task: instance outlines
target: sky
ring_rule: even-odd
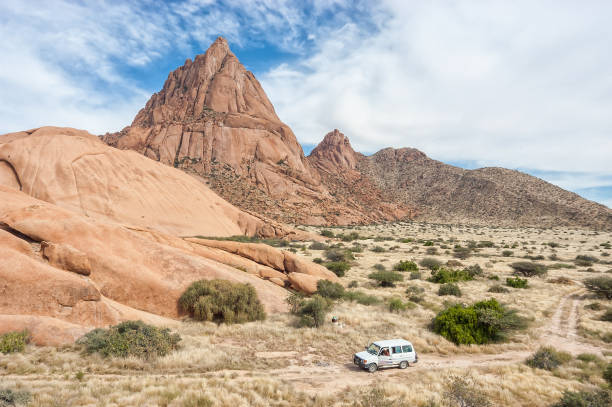
[[[129,1],[1,0],[0,11],[0,133],[53,125],[81,128],[96,134],[116,131],[128,125],[153,93],[160,90],[169,72],[208,48],[217,36],[226,37],[233,52],[260,81],[281,119],[290,126],[307,153],[332,129],[341,129],[358,152],[373,153],[384,147],[415,147],[435,159],[466,168],[493,166],[520,169],[612,208],[612,23],[612,1],[499,1],[491,0],[453,1],[237,0],[133,0]]]

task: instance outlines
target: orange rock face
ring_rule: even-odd
[[[188,285],[199,279],[220,279],[253,285],[267,313],[287,311],[285,286],[289,286],[284,252],[265,245],[249,245],[233,242],[239,247],[232,252],[191,242],[180,236],[195,234],[226,236],[236,234],[256,234],[264,231],[296,233],[281,225],[267,223],[236,208],[209,190],[203,183],[180,171],[163,165],[133,152],[121,151],[107,146],[88,133],[71,129],[44,128],[36,130],[0,136],[0,157],[3,161],[0,193],[0,333],[20,327],[31,330],[37,344],[67,343],[90,328],[114,324],[125,319],[139,319],[166,326],[182,315],[176,302]],[[309,262],[304,261],[291,269],[296,274],[311,273]],[[58,333],[53,340],[45,330]]]

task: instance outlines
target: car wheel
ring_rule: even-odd
[[[408,367],[409,365],[407,361],[403,361],[399,364],[399,368],[402,369],[404,369]]]
[[[375,363],[372,363],[367,366],[367,370],[371,373],[377,372],[376,371],[378,367]]]

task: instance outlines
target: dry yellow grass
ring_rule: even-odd
[[[604,307],[611,306],[610,301],[589,299],[580,282],[585,278],[606,272],[612,265],[600,262],[593,265],[593,272],[584,272],[586,267],[576,268],[572,261],[578,254],[592,255],[606,262],[609,250],[599,244],[612,240],[612,234],[573,230],[512,229],[407,223],[332,230],[343,233],[356,232],[363,236],[374,237],[392,236],[394,241],[358,240],[365,250],[356,254],[355,264],[342,279],[344,286],[355,280],[359,290],[386,300],[395,296],[407,301],[406,287],[415,286],[423,288],[424,301],[401,313],[390,313],[385,303],[369,306],[348,302],[337,302],[332,312],[342,323],[341,327],[328,324],[319,329],[295,328],[292,315],[272,315],[265,321],[231,326],[185,322],[177,329],[183,339],[180,351],[150,362],[137,359],[104,359],[96,355],[82,356],[76,348],[28,348],[24,354],[0,355],[0,388],[24,389],[32,392],[32,406],[134,406],[309,406],[350,405],[363,397],[364,389],[379,388],[389,397],[416,406],[431,399],[439,401],[448,375],[471,372],[482,390],[497,405],[546,406],[558,399],[563,390],[602,385],[601,368],[612,353],[610,345],[602,340],[611,323],[597,320],[602,312],[585,308],[586,304],[597,301]],[[531,321],[530,329],[513,336],[508,343],[479,346],[456,346],[428,329],[428,324],[447,301],[472,302],[492,297],[516,309]],[[468,258],[460,261],[465,265],[480,264],[485,276],[472,281],[459,283],[464,296],[460,298],[437,296],[438,285],[425,281],[431,272],[422,269],[423,280],[404,280],[394,288],[378,288],[367,276],[378,263],[389,269],[400,260],[419,261],[425,257],[434,257],[445,263],[453,258],[454,244],[467,245],[469,241],[491,241],[496,246],[479,248]],[[413,342],[421,358],[419,364],[406,370],[391,369],[369,374],[352,366],[352,355],[372,340],[403,336]],[[589,342],[579,348],[599,355],[596,362],[573,361],[553,372],[529,368],[521,362],[541,343],[577,345],[581,341]],[[510,289],[510,293],[491,293],[487,291],[493,284],[502,284],[512,272],[509,263],[525,260],[523,256],[544,256],[543,264],[569,263],[569,268],[552,269],[546,278],[531,278],[528,289]],[[307,258],[323,257],[323,252],[314,250],[297,251]],[[420,240],[434,242],[437,253],[431,256]],[[547,280],[568,277],[575,284],[555,284]],[[377,253],[370,250],[375,246],[386,248],[385,252]],[[502,250],[513,250],[513,256],[503,257]],[[399,238],[413,238],[413,242],[399,243]],[[499,276],[498,282],[488,276]]]

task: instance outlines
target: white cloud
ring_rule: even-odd
[[[574,2],[390,2],[386,3],[387,18],[378,19],[378,30],[363,29],[358,21],[348,24],[320,41],[317,52],[297,64],[276,66],[261,79],[280,117],[289,124],[302,142],[316,143],[332,128],[340,128],[360,151],[373,152],[385,146],[411,146],[419,148],[435,158],[447,161],[474,160],[489,165],[549,170],[612,173],[612,76],[609,72],[612,56],[608,51],[612,30],[608,18],[612,13],[612,4],[605,2],[589,2],[590,7]]]

